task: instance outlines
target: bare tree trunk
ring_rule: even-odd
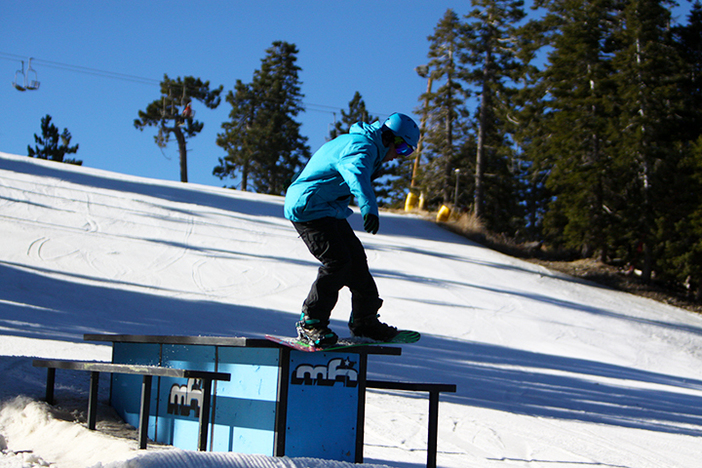
[[[187,149],[185,137],[179,127],[175,126],[174,132],[178,144],[180,159],[180,170],[181,182],[188,183],[187,166]]]
[[[483,70],[483,80],[478,128],[478,133],[475,176],[474,211],[476,218],[482,218],[483,214],[484,198],[484,175],[485,153],[485,142],[489,117],[490,97],[490,90],[488,86],[489,73],[492,59],[490,51],[487,51]]]
[[[240,190],[243,191],[247,191],[248,179],[249,168],[249,164],[248,160],[246,161],[245,161],[242,167],[241,174],[241,179]]]

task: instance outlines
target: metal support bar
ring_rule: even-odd
[[[183,378],[208,378],[216,380],[230,381],[231,375],[227,373],[203,371],[154,366],[123,364],[117,364],[99,361],[50,360],[40,359],[33,360],[33,366],[38,367],[42,367],[83,371],[89,371],[125,374],[150,375],[155,376]]]
[[[54,394],[55,376],[56,368],[47,368],[47,380],[45,397],[45,401],[51,405],[53,405],[54,401]]]
[[[97,414],[98,391],[99,385],[99,372],[94,371],[90,373],[90,384],[88,404],[88,413],[87,417],[88,429],[93,430],[96,428]]]
[[[456,393],[456,385],[452,384],[422,383],[382,381],[370,380],[365,383],[368,388],[409,391],[425,391],[429,393],[428,435],[427,444],[427,468],[437,468],[437,463],[438,425],[439,397],[441,392],[445,392]]]
[[[149,415],[151,395],[152,379],[152,375],[144,375],[142,382],[141,400],[138,431],[139,435],[139,445],[140,449],[147,449]]]
[[[367,380],[366,378],[367,368],[367,363],[368,359],[367,354],[359,354],[358,391],[358,404],[356,430],[356,438],[355,463],[361,464],[364,460],[364,448],[365,416],[365,407]]]
[[[198,451],[206,451],[207,447],[208,431],[210,415],[211,389],[212,383],[211,379],[203,378],[202,381],[202,399],[199,417]]]
[[[427,468],[436,468],[437,464],[438,425],[439,397],[439,391],[435,391],[429,391],[428,438],[427,447],[428,451],[427,458]]]
[[[279,361],[280,365],[279,369],[278,386],[276,408],[275,437],[274,454],[277,458],[285,456],[286,440],[286,432],[288,405],[288,384],[290,376],[289,369],[290,355],[291,349],[281,345],[279,352]]]

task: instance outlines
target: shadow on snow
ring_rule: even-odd
[[[416,381],[419,375],[423,382],[457,383],[457,393],[441,395],[441,400],[458,404],[491,409],[530,416],[579,421],[696,436],[702,436],[702,381],[588,360],[544,354],[484,343],[462,341],[424,335],[418,344],[403,346],[402,357],[372,356],[369,368],[372,378],[406,381]]]
[[[442,395],[442,401],[532,416],[582,421],[697,436],[702,435],[702,381],[581,359],[549,355],[482,343],[455,340],[425,335],[419,343],[403,346],[403,356],[370,356],[370,378],[451,383],[458,384],[458,393]],[[115,333],[149,335],[196,335],[260,337],[267,333],[291,335],[296,314],[255,307],[246,307],[206,301],[194,301],[54,278],[21,268],[0,264],[0,279],[7,287],[0,305],[0,325],[6,335],[81,342],[84,333]],[[333,326],[342,329],[346,324],[336,320]],[[71,310],[63,309],[55,304],[71,304]],[[25,288],[35,291],[28,300]]]

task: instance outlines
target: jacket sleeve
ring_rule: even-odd
[[[377,150],[371,145],[353,145],[339,160],[337,166],[337,170],[348,186],[351,193],[355,196],[362,215],[371,214],[378,216],[378,209],[376,197],[372,187],[371,178],[373,172],[378,158]]]

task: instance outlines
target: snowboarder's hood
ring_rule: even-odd
[[[350,127],[349,132],[351,134],[360,134],[364,135],[374,143],[378,150],[379,159],[374,164],[376,170],[381,165],[387,154],[389,148],[384,146],[382,140],[382,133],[380,130],[383,124],[379,121],[369,124],[362,122],[355,123]]]

